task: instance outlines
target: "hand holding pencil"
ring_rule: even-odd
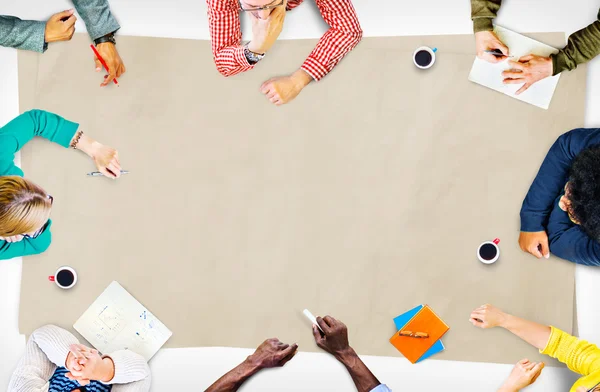
[[[125,66],[116,48],[116,45],[110,42],[106,42],[97,45],[95,48],[94,45],[90,45],[94,53],[95,68],[96,72],[100,72],[103,66],[109,74],[104,76],[104,80],[100,86],[102,87],[107,85],[111,80],[118,86],[118,82],[116,78],[119,77],[126,72]]]

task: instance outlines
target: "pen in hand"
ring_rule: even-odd
[[[506,55],[503,53],[498,49],[493,49],[495,50],[486,50],[483,52],[487,53],[492,54],[492,55],[500,57],[501,56],[510,58],[514,58],[514,56],[508,55]]]

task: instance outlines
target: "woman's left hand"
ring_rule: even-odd
[[[99,171],[106,176],[110,178],[119,178],[121,174],[121,166],[119,161],[118,152],[114,149],[110,147],[99,144],[95,146],[91,156],[95,163]]]

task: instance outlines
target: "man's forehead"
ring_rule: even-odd
[[[243,4],[253,7],[263,7],[275,4],[278,0],[241,0]]]

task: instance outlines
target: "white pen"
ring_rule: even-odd
[[[324,332],[318,323],[315,316],[307,309],[304,309],[303,314],[315,325],[324,333]]]
[[[103,176],[105,175],[100,172],[97,171],[93,172],[87,173],[87,176]],[[123,170],[121,170],[120,173],[123,174],[129,174],[129,171]]]

